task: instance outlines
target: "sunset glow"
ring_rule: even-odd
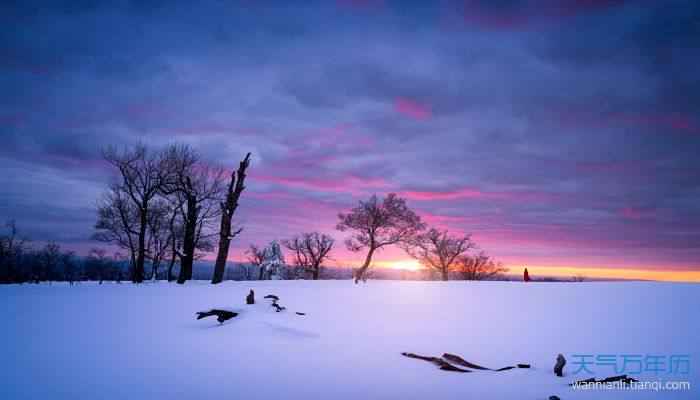
[[[416,271],[422,268],[421,264],[417,260],[404,260],[386,263],[386,267],[394,269],[403,270]]]
[[[592,277],[699,281],[700,267],[700,118],[697,107],[700,84],[690,56],[697,52],[694,2],[663,4],[655,2],[568,2],[531,9],[516,2],[439,2],[343,1],[301,5],[263,1],[233,5],[218,2],[135,5],[128,2],[109,6],[7,5],[3,53],[8,62],[0,64],[4,97],[0,101],[0,186],[0,221],[13,220],[40,247],[53,241],[81,256],[94,246],[95,205],[111,172],[100,151],[107,144],[128,145],[143,141],[156,150],[171,142],[196,146],[204,163],[232,169],[250,151],[251,165],[235,217],[245,228],[230,244],[229,260],[246,260],[246,249],[314,230],[329,235],[336,241],[330,256],[341,265],[358,265],[365,255],[348,251],[342,243],[351,234],[336,230],[338,212],[350,210],[371,194],[398,193],[425,223],[460,234],[471,234],[478,247],[516,272],[527,265],[535,275],[564,277],[581,272]],[[417,270],[421,266],[396,245],[377,251],[372,262],[382,268]],[[201,14],[203,21],[194,25],[187,17]]]

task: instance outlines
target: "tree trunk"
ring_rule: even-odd
[[[221,283],[223,280],[223,275],[228,254],[228,252],[231,240],[228,235],[224,233],[220,233],[219,248],[218,247],[217,258],[215,264],[214,274],[212,280],[213,284]],[[224,226],[226,217],[222,214],[222,221],[221,219],[222,226],[221,230],[224,231]],[[230,233],[230,220],[228,220],[228,230]]]
[[[362,279],[365,272],[369,267],[370,265],[372,256],[376,248],[372,247],[371,246],[367,254],[366,259],[363,265],[357,272],[355,276],[355,284],[356,284]]]
[[[172,271],[174,266],[176,254],[173,254],[173,255],[170,261],[169,262],[167,269],[167,278],[168,282],[172,282],[175,279],[172,273]]]
[[[138,254],[136,263],[134,271],[134,275],[132,278],[133,283],[142,283],[144,276],[145,250],[145,240],[147,224],[147,207],[144,201],[143,207],[140,211],[140,223],[138,240],[139,240]]]
[[[319,274],[319,270],[320,266],[316,265],[315,265],[312,271],[312,280],[318,280]]]
[[[185,223],[185,231],[183,241],[183,253],[181,257],[181,261],[180,272],[177,283],[182,285],[187,280],[192,280],[193,263],[195,248],[195,236],[197,221],[197,207],[196,200],[190,196],[188,196],[187,203],[187,215]]]
[[[442,280],[444,281],[448,281],[449,275],[449,271],[445,269],[441,271],[442,276]]]
[[[219,246],[212,280],[212,284],[216,284],[222,282],[230,244],[233,237],[241,231],[240,229],[232,234],[232,218],[238,206],[238,201],[242,192],[245,188],[244,184],[245,172],[249,164],[250,153],[248,153],[245,158],[240,164],[238,170],[232,174],[225,200],[221,205],[222,209],[219,236]]]
[[[260,264],[259,279],[260,280],[262,281],[264,278],[264,274],[265,270],[263,266],[261,265]]]

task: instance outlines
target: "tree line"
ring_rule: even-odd
[[[92,239],[115,246],[120,250],[109,256],[104,249],[92,248],[80,269],[74,253],[60,251],[60,245],[50,243],[40,250],[30,249],[28,237],[20,235],[14,221],[8,222],[7,231],[0,234],[0,281],[7,283],[58,279],[57,271],[62,271],[61,280],[72,281],[81,278],[121,281],[126,274],[134,284],[163,277],[181,284],[192,279],[194,262],[207,254],[216,254],[211,283],[216,284],[224,279],[230,243],[245,227],[235,216],[245,185],[246,172],[250,164],[249,152],[234,170],[204,164],[198,150],[185,144],[173,143],[158,151],[151,150],[144,142],[121,148],[108,144],[102,151],[102,157],[113,167],[105,190],[95,204],[97,219]],[[507,270],[483,252],[475,252],[476,246],[470,234],[458,235],[437,227],[430,227],[394,192],[383,197],[373,194],[348,212],[339,212],[336,229],[350,234],[344,243],[348,250],[364,254],[364,263],[354,271],[355,282],[367,280],[375,253],[389,246],[399,246],[426,269],[429,278],[447,280],[455,277],[472,280],[495,279]],[[319,278],[322,265],[329,260],[334,241],[331,236],[314,231],[301,233],[280,241],[275,240],[263,248],[253,245],[246,251],[247,263],[238,266],[246,278],[269,279]],[[287,249],[292,268],[288,268],[280,247]]]

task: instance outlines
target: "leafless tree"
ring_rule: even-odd
[[[318,280],[320,266],[332,248],[334,241],[329,235],[319,233],[314,231],[300,234],[288,239],[282,241],[283,245],[292,252],[292,256],[293,264],[307,273],[311,272],[313,280]]]
[[[69,251],[60,252],[59,257],[61,267],[64,273],[64,278],[68,281],[70,285],[73,285],[74,280],[79,277],[80,264],[76,259],[74,251]]]
[[[242,162],[240,162],[238,170],[231,174],[230,181],[225,195],[225,199],[220,204],[221,214],[219,230],[219,239],[218,250],[212,282],[214,284],[220,283],[223,279],[223,275],[228,255],[229,246],[233,238],[241,232],[243,228],[239,226],[234,228],[232,219],[239,204],[238,201],[245,187],[244,182],[246,176],[245,172],[249,165],[250,161],[250,153],[248,153]]]
[[[254,265],[243,263],[238,263],[238,267],[241,272],[242,272],[244,280],[249,281],[253,280],[253,273],[255,269]]]
[[[407,207],[405,199],[398,197],[395,193],[391,193],[381,200],[374,194],[366,201],[360,200],[359,205],[348,213],[339,213],[338,216],[340,220],[335,228],[341,231],[350,230],[354,232],[345,242],[348,249],[355,252],[367,249],[367,253],[364,264],[357,271],[355,277],[355,283],[362,279],[363,275],[369,267],[374,253],[385,246],[406,243],[410,243],[426,226],[420,221],[420,217]]]
[[[572,281],[575,282],[582,282],[586,281],[587,277],[586,275],[582,274],[577,274],[573,276],[572,277]]]
[[[177,212],[170,202],[164,199],[157,199],[152,206],[152,210],[148,222],[147,259],[151,265],[151,275],[150,280],[155,281],[158,277],[158,272],[162,263],[163,263],[171,250],[172,236],[173,232],[170,228],[170,221]]]
[[[471,235],[460,236],[450,235],[447,230],[440,230],[436,228],[431,228],[427,232],[417,235],[413,241],[406,244],[404,247],[407,253],[428,268],[439,272],[444,281],[449,280],[449,273],[455,269],[457,258],[461,255],[476,245],[470,240]]]
[[[108,181],[106,190],[96,202],[96,209],[98,220],[95,226],[96,232],[92,235],[92,239],[107,243],[115,244],[122,249],[126,250],[129,256],[131,270],[135,270],[139,248],[138,230],[139,212],[136,206],[122,186],[120,177],[114,175]]]
[[[108,265],[109,259],[104,249],[100,248],[93,247],[88,251],[87,258],[90,267],[97,269],[99,278],[99,284],[101,285],[103,282],[105,269]]]
[[[0,234],[0,269],[0,283],[9,283],[22,282],[22,272],[20,266],[25,254],[29,247],[30,239],[28,236],[20,235],[19,231],[14,220],[6,221],[7,232]]]
[[[151,201],[157,196],[165,181],[169,176],[166,170],[169,166],[161,153],[151,152],[144,143],[141,142],[130,148],[126,147],[122,150],[111,144],[103,149],[102,154],[107,161],[117,168],[118,172],[113,183],[118,189],[132,204],[137,216],[137,222],[128,229],[136,232],[136,255],[135,263],[133,268],[134,272],[132,280],[136,283],[144,282],[144,268],[147,250],[147,233]]]
[[[357,272],[361,269],[359,268],[354,268],[353,270],[353,274],[352,274],[356,279],[356,284],[357,282],[357,276],[359,275],[361,281],[365,282],[368,280],[375,279],[379,277],[380,277],[380,275],[374,265],[370,265],[369,267],[365,269],[365,271],[360,274]]]
[[[178,261],[182,249],[184,232],[184,224],[181,210],[184,210],[182,196],[175,196],[174,201],[171,201],[174,212],[171,213],[168,219],[168,228],[170,232],[169,254],[167,258],[168,262],[167,269],[167,278],[168,282],[172,282],[175,278],[173,272],[174,266]]]
[[[263,280],[265,277],[265,271],[263,267],[263,263],[265,259],[264,249],[260,249],[258,246],[251,244],[248,250],[245,252],[248,262],[256,268],[259,272],[259,280]]]
[[[458,258],[458,262],[457,269],[464,280],[472,280],[479,281],[496,279],[502,276],[508,269],[491,258],[483,251],[473,255],[463,255]]]
[[[169,175],[161,189],[164,195],[175,195],[179,198],[176,203],[181,211],[184,228],[182,239],[182,251],[178,255],[180,259],[180,273],[177,282],[181,284],[192,278],[193,262],[195,258],[195,252],[200,249],[206,240],[215,235],[208,230],[211,226],[211,222],[219,216],[219,208],[223,187],[224,169],[215,169],[200,162],[200,156],[198,151],[184,144],[175,144],[167,147],[164,153],[164,157],[170,167],[166,171]]]
[[[111,266],[111,271],[113,278],[117,283],[121,283],[123,279],[123,267],[126,262],[128,257],[118,252],[116,252],[113,254]]]
[[[45,245],[42,251],[44,272],[45,277],[47,281],[51,284],[55,274],[55,272],[59,264],[60,250],[60,245],[53,243],[49,243]]]

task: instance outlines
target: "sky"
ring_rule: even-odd
[[[340,263],[355,263],[363,257],[344,250],[341,242],[348,234],[334,230],[338,212],[348,210],[372,193],[399,192],[426,222],[458,234],[471,233],[479,247],[516,270],[526,266],[540,274],[570,274],[573,266],[592,275],[700,279],[700,4],[692,1],[558,1],[518,2],[345,0],[292,2],[257,1],[203,2],[3,2],[0,9],[0,219],[12,219],[38,243],[50,240],[81,252],[96,244],[90,240],[96,218],[93,207],[111,171],[99,152],[106,143],[125,145],[144,140],[154,149],[175,141],[195,145],[209,164],[234,166],[250,151],[252,162],[239,212],[246,229],[232,244],[230,260],[241,260],[244,248],[312,229],[331,234],[338,240],[332,256]],[[380,265],[396,266],[409,261],[403,250],[388,249],[377,254]]]

